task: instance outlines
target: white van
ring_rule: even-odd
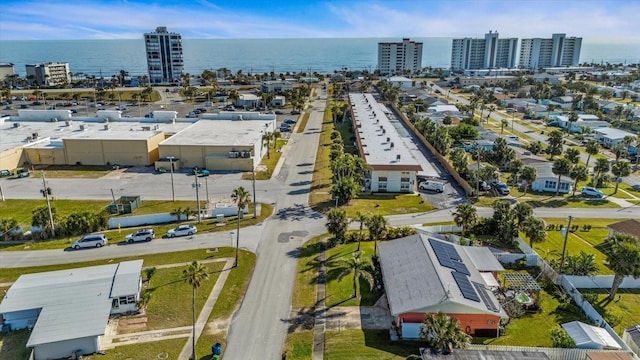
[[[444,183],[432,180],[427,180],[423,182],[421,182],[418,186],[420,190],[423,190],[434,191],[438,193],[442,193],[444,190]]]

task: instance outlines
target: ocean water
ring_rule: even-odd
[[[396,38],[337,38],[329,39],[183,39],[185,71],[191,74],[199,74],[206,69],[214,70],[225,67],[235,73],[240,70],[245,73],[284,72],[309,72],[330,73],[346,67],[351,70],[375,70],[377,59],[377,43],[383,41],[401,41]],[[17,74],[25,75],[25,64],[44,62],[69,62],[70,72],[109,77],[124,69],[132,75],[146,74],[146,62],[143,38],[130,40],[77,40],[35,41],[0,41],[0,62],[14,63]],[[581,62],[640,63],[640,39],[633,43],[620,43],[603,40],[591,41],[585,38],[582,45]],[[451,38],[411,38],[423,42],[423,67],[449,68],[450,64],[451,48]]]

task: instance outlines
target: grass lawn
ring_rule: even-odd
[[[582,294],[594,294],[598,296],[598,300],[592,304],[600,314],[604,314],[604,311],[608,311],[620,317],[621,322],[612,328],[621,336],[626,328],[640,324],[640,292],[636,289],[619,289],[617,293],[614,301],[608,302],[606,300],[608,293],[608,289],[579,289]]]
[[[42,165],[34,167],[35,171],[30,175],[40,177],[40,170],[44,170],[45,176],[47,178],[99,178],[108,174],[113,170],[110,166],[100,166],[78,165]]]
[[[0,334],[0,357],[4,360],[21,360],[29,358],[30,350],[26,346],[29,337],[31,333],[28,330],[24,329],[23,330],[15,331],[8,334]]]
[[[423,223],[422,226],[429,226],[446,225],[456,225],[455,221],[442,221],[440,222],[435,222],[427,223]]]
[[[589,254],[594,254],[596,262],[599,268],[598,275],[610,275],[614,273],[605,265],[606,255],[599,250],[596,246],[602,243],[604,239],[608,236],[608,231],[606,225],[621,221],[618,219],[574,219],[571,224],[581,226],[577,231],[569,234],[567,242],[566,255],[577,255],[582,251]],[[534,249],[544,258],[553,258],[559,256],[549,255],[552,251],[557,254],[561,254],[564,241],[564,238],[559,230],[547,231],[547,239],[543,242],[534,244]],[[548,218],[544,219],[547,224],[562,225],[567,225],[567,219]],[[593,226],[590,231],[584,231],[582,226],[586,224]]]
[[[350,204],[341,206],[341,209],[346,211],[347,217],[351,218],[355,217],[356,212],[377,214],[382,215],[388,215],[414,213],[427,212],[433,210],[435,207],[429,203],[424,201],[421,196],[410,194],[396,195],[398,194],[391,194],[387,195],[364,195],[360,196],[356,199],[352,200]]]
[[[381,294],[377,291],[370,289],[369,285],[366,281],[360,280],[358,294],[362,297],[359,299],[352,297],[354,291],[353,286],[353,278],[352,274],[346,275],[338,282],[337,277],[345,270],[340,261],[349,259],[357,248],[357,243],[347,243],[327,250],[326,255],[327,272],[326,281],[326,305],[330,307],[333,306],[371,306],[377,301]],[[374,248],[374,242],[369,241],[361,243],[361,260],[365,261],[370,264]]]
[[[144,261],[143,266],[148,267],[166,264],[181,263],[190,262],[196,260],[198,261],[206,259],[228,257],[235,257],[235,248],[222,247],[215,253],[211,253],[204,249],[191,250],[178,252],[155,254],[92,261],[53,265],[12,268],[0,268],[0,282],[13,282],[21,275],[41,272],[52,271],[76,268],[108,264],[125,261],[140,259]],[[156,283],[153,278],[152,282]],[[240,250],[241,254],[244,250]]]
[[[413,354],[417,355],[419,350],[420,342],[391,342],[389,339],[389,334],[388,330],[347,330],[339,332],[331,331],[325,332],[325,344],[324,359],[329,360],[356,360],[360,359],[395,360],[403,360]]]
[[[334,129],[334,125],[332,119],[331,104],[328,104],[324,113],[317,153],[314,165],[314,170],[312,181],[311,192],[309,195],[309,206],[320,211],[326,208],[333,206],[333,200],[330,193],[332,182],[332,172],[330,166],[330,149],[331,141],[330,134]]]
[[[18,221],[18,225],[29,226],[32,221],[32,212],[34,209],[47,206],[45,198],[38,200],[16,199],[10,199],[0,202],[0,218],[12,218]],[[64,217],[76,212],[89,211],[97,212],[99,209],[103,209],[113,201],[101,200],[63,200],[59,199],[51,202],[51,206],[56,208],[58,217]]]
[[[151,289],[152,293],[151,298],[147,306],[146,315],[148,320],[146,330],[153,330],[176,327],[191,325],[192,317],[192,309],[191,305],[192,297],[192,290],[191,286],[182,280],[182,271],[187,267],[183,266],[179,266],[163,269],[158,269],[151,281]],[[209,278],[203,282],[196,292],[196,317],[200,311],[217,280],[220,272],[224,266],[223,262],[210,263],[203,264],[209,274]]]
[[[255,176],[255,180],[268,180],[270,179],[277,164],[282,154],[280,149],[287,143],[288,139],[277,139],[274,146],[270,150],[270,156],[265,155],[262,159],[259,166],[262,169],[266,167],[266,170],[256,171]],[[241,178],[244,180],[251,180],[252,176],[251,172],[244,172]]]
[[[287,355],[287,360],[307,360],[312,358],[313,335],[313,331],[300,331],[302,332],[290,333],[288,334],[285,340],[284,350]]]
[[[296,131],[298,133],[302,133],[305,131],[310,115],[310,113],[306,112],[302,115],[302,117]]]
[[[327,238],[327,234],[316,237],[307,241],[301,249],[298,257],[299,259],[297,267],[296,278],[292,298],[292,308],[310,308],[314,306],[316,302],[316,293],[317,271],[319,264],[319,256],[321,249],[320,241]]]
[[[156,359],[176,360],[185,344],[186,344],[187,338],[177,338],[179,339],[174,339],[127,345],[117,347],[106,351],[104,355],[100,355],[84,356],[83,359],[90,360],[116,360],[129,359],[133,360]]]
[[[544,290],[539,292],[541,312],[526,314],[519,318],[511,319],[506,328],[506,335],[495,338],[475,338],[473,342],[488,345],[531,346],[542,347],[552,347],[552,342],[550,336],[551,329],[555,328],[557,325],[575,320],[581,320],[581,318],[573,314],[558,310],[559,301]]]
[[[79,236],[72,236],[59,239],[42,241],[28,242],[5,246],[0,246],[0,251],[38,250],[51,249],[64,249],[70,247],[73,242],[81,237]],[[225,225],[221,226],[217,223],[216,219],[206,219],[197,225],[198,233],[203,233],[235,230],[237,226],[236,221],[237,217],[225,217]],[[262,221],[272,214],[272,206],[268,204],[261,204],[261,211],[257,218],[253,218],[253,204],[249,204],[249,215],[244,217],[241,221],[241,227],[252,226]],[[135,227],[126,229],[104,231],[109,241],[110,246],[123,241],[126,235],[135,231]],[[161,237],[165,235],[168,230],[174,228],[180,224],[192,223],[196,225],[195,221],[192,216],[189,222],[185,221],[158,225],[153,227],[157,237]],[[77,201],[78,205],[84,202]]]

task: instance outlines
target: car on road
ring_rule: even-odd
[[[4,170],[0,170],[0,178],[4,177],[8,177],[14,175],[14,173],[6,169],[2,169]]]
[[[296,123],[297,122],[293,119],[288,118],[283,121],[283,124],[292,125]]]
[[[276,115],[282,115],[285,113],[281,112],[283,111],[277,110],[275,112]]]
[[[172,238],[182,236],[189,236],[194,234],[197,232],[197,228],[195,226],[191,225],[182,225],[170,230],[167,233],[167,237]]]
[[[72,245],[72,248],[77,250],[83,248],[99,248],[107,245],[108,240],[104,234],[90,234],[84,236],[79,240],[75,241]]]
[[[300,113],[300,111],[296,110],[292,110],[291,113],[291,115],[299,115]]]
[[[506,184],[502,182],[498,181],[497,181],[492,184],[492,185],[498,194],[503,195],[508,195],[510,194],[510,190]]]
[[[126,243],[130,243],[146,241],[150,241],[155,238],[155,234],[153,229],[140,229],[135,232],[126,236],[125,239]]]
[[[478,182],[478,186],[481,191],[487,191],[491,189],[491,187],[486,181],[480,180]]]
[[[632,188],[632,189],[636,191],[640,191],[640,184],[635,184],[637,185],[633,185]]]
[[[29,177],[30,174],[28,169],[24,168],[17,171],[17,175],[20,179],[21,178]]]
[[[581,190],[581,195],[586,197],[603,198],[605,194],[601,191],[593,187],[583,187]]]

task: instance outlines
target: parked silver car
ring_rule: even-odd
[[[99,248],[107,245],[108,240],[104,234],[90,234],[84,236],[79,240],[75,241],[72,245],[72,248],[77,250],[83,248],[92,248],[94,247]]]
[[[145,241],[151,241],[154,237],[155,239],[155,234],[153,229],[140,229],[135,232],[126,236],[125,240],[127,243],[131,243]]]
[[[167,238],[171,238],[179,236],[186,236],[195,234],[197,232],[197,228],[195,226],[191,225],[181,225],[177,227],[168,231],[167,234]]]

